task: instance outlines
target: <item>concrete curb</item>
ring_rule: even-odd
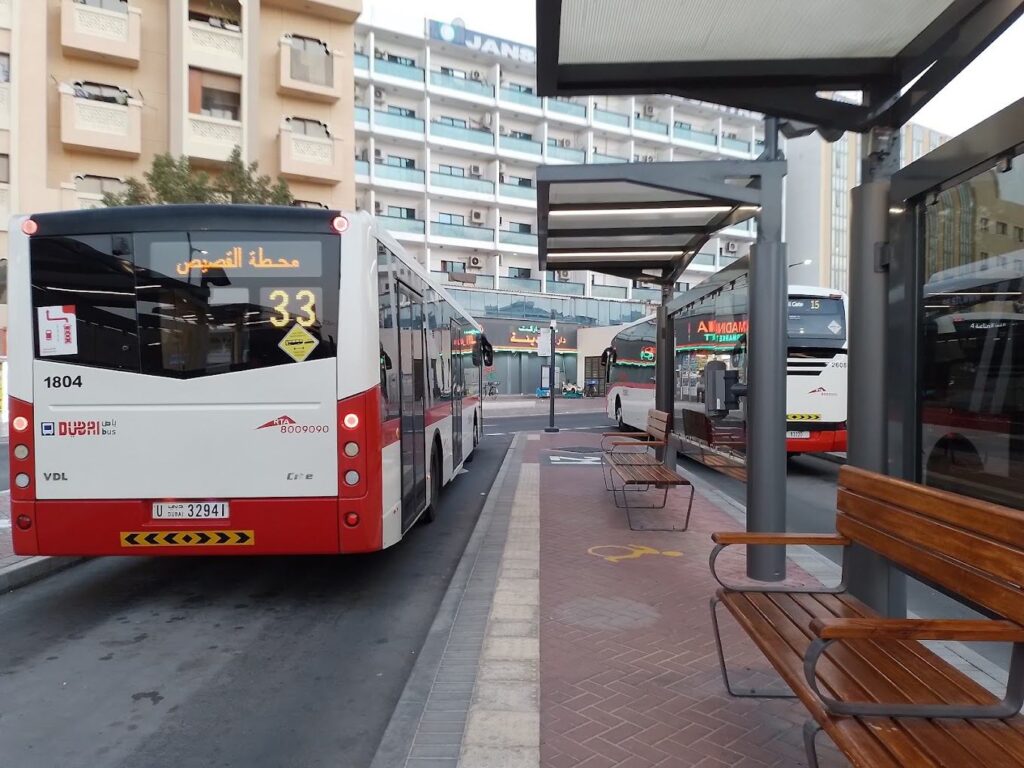
[[[458,613],[482,548],[485,536],[492,523],[499,492],[503,485],[520,438],[512,440],[489,492],[479,517],[415,663],[369,768],[395,768],[405,765],[409,755],[432,688],[451,637]]]
[[[13,590],[85,561],[88,558],[72,557],[55,557],[37,556],[28,558],[13,564],[0,568],[0,594]]]

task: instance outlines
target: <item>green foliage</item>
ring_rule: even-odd
[[[281,205],[290,205],[294,199],[286,183],[279,176],[276,181],[266,174],[260,174],[256,161],[246,165],[242,159],[240,148],[236,146],[220,175],[215,178],[205,171],[193,168],[187,156],[176,158],[168,153],[156,156],[149,171],[144,173],[144,182],[134,178],[127,179],[125,192],[119,193],[106,193],[102,199],[105,206],[216,203]]]

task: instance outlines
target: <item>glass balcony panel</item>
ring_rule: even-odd
[[[460,290],[452,292],[457,301],[463,302],[464,307],[471,310],[475,308],[469,306],[474,296],[480,296],[469,291],[464,292],[460,289],[469,288],[479,288],[493,289],[494,285],[493,276],[471,272],[451,273],[443,271],[432,271],[431,276],[436,282],[442,285],[457,286]],[[472,278],[473,282],[463,282],[449,277],[453,274]],[[483,310],[483,304],[481,303],[479,309]]]
[[[438,137],[490,146],[494,146],[494,135],[488,131],[466,128],[435,122],[431,122],[430,135]]]
[[[548,145],[548,154],[549,158],[555,158],[581,164],[585,162],[586,154],[584,150],[558,146]]]
[[[627,115],[598,108],[594,108],[593,112],[595,122],[622,127],[629,127],[629,116]]]
[[[729,137],[722,137],[722,146],[725,148],[748,153],[751,151],[751,142]]]
[[[370,115],[369,113],[369,109],[365,107],[356,107],[354,111],[354,122],[357,124],[368,124]]]
[[[509,136],[500,136],[499,141],[499,147],[502,149],[540,156],[542,153],[542,145],[540,142]]]
[[[412,168],[407,168],[378,163],[374,168],[375,178],[414,184],[424,184],[425,179],[425,175],[423,170]]]
[[[593,284],[592,289],[592,296],[599,298],[603,298],[626,299],[627,288],[623,286],[614,286]]]
[[[408,117],[379,110],[375,111],[375,123],[377,127],[380,127],[406,131],[414,133],[423,134],[425,125],[423,119],[412,117]]]
[[[514,245],[522,245],[537,248],[537,236],[535,233],[517,232],[503,230],[499,232],[499,242]]]
[[[423,82],[425,79],[425,74],[422,68],[378,58],[374,63],[374,70],[376,74],[390,76],[415,81]]]
[[[561,99],[550,98],[548,101],[548,107],[550,111],[564,114],[581,118],[586,118],[586,107],[580,104],[559,100]]]
[[[627,162],[627,158],[604,154],[595,152],[593,156],[593,163],[597,164],[618,163]]]
[[[502,277],[500,281],[500,289],[512,291],[524,291],[528,292],[539,293],[541,288],[541,280],[538,279],[528,278]]]
[[[698,253],[691,262],[693,265],[706,266],[715,266],[715,258],[714,254],[702,253]]]
[[[430,227],[430,232],[432,236],[465,239],[492,242],[494,236],[493,229],[484,227],[475,227],[463,225],[448,224],[432,221]]]
[[[546,286],[547,293],[555,294],[581,296],[585,294],[585,285],[582,283],[566,282],[548,279]]]
[[[687,128],[679,126],[674,126],[674,138],[676,138],[713,146],[717,146],[717,137],[715,133]]]
[[[456,189],[490,195],[494,195],[494,183],[488,180],[469,177],[462,177],[436,172],[431,172],[431,179],[432,184],[452,189]]]
[[[403,232],[423,235],[425,231],[425,224],[423,220],[398,217],[384,216],[376,216],[376,220],[386,229],[393,232]]]
[[[369,168],[369,162],[362,160],[355,160],[355,174],[358,176],[369,176],[370,169]]]
[[[534,94],[524,92],[513,89],[502,87],[500,90],[500,100],[515,103],[534,108],[541,109],[541,99]]]
[[[431,71],[430,76],[431,84],[437,86],[465,92],[484,97],[493,98],[494,94],[494,87],[486,83],[466,78],[461,78],[436,71]]]
[[[667,136],[669,132],[669,127],[667,123],[643,118],[636,118],[634,125],[637,130]]]
[[[500,183],[499,187],[499,191],[502,196],[519,198],[531,200],[536,200],[536,189],[532,187],[528,187],[515,184]]]
[[[652,303],[660,303],[661,299],[661,292],[659,289],[649,288],[632,288],[632,298],[637,301],[644,301]]]
[[[359,71],[369,71],[369,58],[366,54],[356,53],[354,55],[353,62],[354,70]]]

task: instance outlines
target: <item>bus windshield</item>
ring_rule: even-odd
[[[843,301],[837,298],[805,297],[791,296],[788,303],[787,327],[791,343],[798,343],[803,339],[818,341],[822,339],[843,342],[846,338],[846,320]]]

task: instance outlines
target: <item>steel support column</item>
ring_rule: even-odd
[[[747,425],[747,530],[753,532],[783,532],[786,528],[786,352],[788,291],[786,258],[782,238],[782,202],[784,174],[762,176],[761,201],[757,242],[750,252],[749,301]],[[785,549],[780,546],[747,548],[747,576],[762,581],[778,581],[785,578]],[[766,120],[765,157],[777,159],[777,121]]]
[[[667,307],[674,294],[674,283],[661,286],[662,299],[657,311],[656,370],[656,379],[655,404],[656,409],[670,414],[670,426],[674,428],[674,383],[675,339],[673,319],[669,316]],[[669,445],[663,450],[662,457],[665,465],[674,471],[676,466],[676,451],[669,440]]]

